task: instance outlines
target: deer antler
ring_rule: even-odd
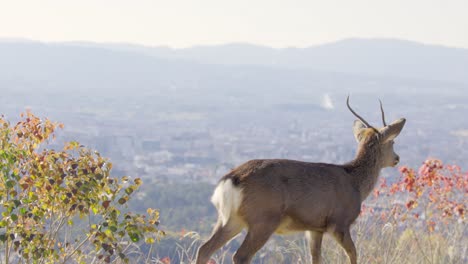
[[[379,98],[381,113],[382,113],[382,117],[383,125],[386,126],[387,126],[385,119],[385,116],[381,100]]]
[[[379,131],[372,126],[359,115],[350,107],[349,100],[349,95],[348,95],[346,103],[348,108],[359,120],[365,124],[367,128],[371,128],[375,130],[375,131]]]

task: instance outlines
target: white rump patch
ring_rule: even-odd
[[[232,183],[231,179],[227,179],[219,183],[214,192],[211,198],[211,202],[214,204],[218,211],[219,216],[222,221],[222,225],[225,226],[228,221],[233,213],[236,213],[240,206],[242,199],[242,192],[240,188],[236,188]]]

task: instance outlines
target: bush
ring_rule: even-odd
[[[6,263],[16,262],[33,263],[65,263],[75,262],[82,263],[119,261],[129,262],[131,257],[127,253],[139,242],[153,243],[164,233],[157,228],[159,215],[158,210],[148,209],[146,215],[122,212],[122,209],[143,182],[138,178],[131,180],[127,177],[119,179],[110,176],[112,164],[97,152],[84,147],[77,142],[71,142],[65,145],[62,150],[47,149],[48,142],[55,138],[55,130],[64,126],[47,120],[42,120],[28,111],[14,127],[2,116],[0,120],[0,241],[3,253],[0,254]]]
[[[440,160],[434,159],[428,159],[422,165],[417,172],[413,169],[409,168],[405,166],[400,168],[401,176],[394,184],[388,184],[384,178],[380,185],[374,192],[376,197],[384,195],[388,199],[380,198],[386,201],[392,201],[391,207],[382,212],[382,217],[400,223],[408,222],[408,218],[419,219],[419,223],[423,225],[429,232],[433,232],[437,229],[441,229],[450,224],[465,222],[466,202],[466,196],[468,192],[468,173],[462,173],[460,167],[453,165],[444,165]]]

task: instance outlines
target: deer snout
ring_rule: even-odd
[[[395,166],[399,163],[400,159],[399,155],[395,155],[394,163],[394,167]]]

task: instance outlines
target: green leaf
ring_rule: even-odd
[[[147,237],[145,240],[145,241],[147,244],[151,244],[155,243],[155,239],[151,237]]]
[[[8,180],[5,185],[6,185],[7,188],[13,188],[14,187],[16,182],[13,180]]]
[[[21,205],[21,201],[17,200],[13,200],[13,202],[15,206],[15,208],[16,208]]]
[[[27,213],[27,209],[25,208],[20,208],[19,212],[20,212],[21,215],[25,215]]]
[[[130,233],[129,235],[132,241],[136,243],[137,242],[141,239],[140,238],[138,234],[134,233]]]
[[[91,206],[91,208],[94,214],[98,214],[98,208],[95,206]]]
[[[129,195],[133,193],[134,190],[131,186],[125,189],[125,193],[127,193]]]
[[[18,220],[18,216],[16,214],[12,214],[11,217],[12,221],[17,221]]]
[[[122,197],[122,199],[121,197],[118,201],[118,203],[122,205],[126,203],[127,201],[127,199],[126,199]]]
[[[104,232],[107,236],[111,236],[112,235],[112,231],[108,229],[107,228]]]

